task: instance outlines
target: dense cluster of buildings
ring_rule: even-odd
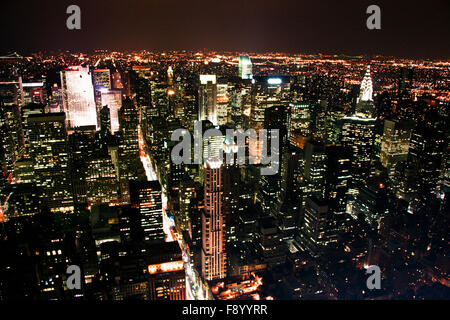
[[[179,300],[188,299],[418,299],[448,297],[450,269],[448,240],[450,169],[449,136],[450,62],[316,55],[251,54],[204,52],[137,52],[129,53],[98,51],[91,54],[53,53],[25,57],[14,55],[0,58],[0,300],[17,299]],[[245,161],[238,161],[239,146],[225,134],[230,129],[236,132],[265,129],[279,141],[278,149],[272,149],[261,139],[244,141]],[[203,161],[177,164],[171,158],[172,151],[179,142],[172,139],[174,131],[184,129],[192,144],[191,160],[200,154]],[[367,289],[365,269],[370,264],[382,269],[382,290]],[[71,265],[79,265],[82,271],[82,289],[68,289],[66,269]],[[267,150],[274,153],[277,171],[269,175],[261,174]],[[215,136],[203,134],[215,128]]]

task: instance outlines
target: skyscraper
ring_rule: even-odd
[[[384,120],[384,129],[381,148],[380,158],[381,164],[390,171],[393,170],[396,163],[402,161],[406,161],[408,154],[411,134],[414,124],[415,123],[395,120]],[[389,172],[390,176],[394,172]]]
[[[319,256],[323,247],[328,243],[327,230],[328,232],[328,204],[324,201],[313,197],[307,199],[302,228],[301,227],[300,244],[303,249],[308,251],[313,256]]]
[[[108,106],[110,114],[110,127],[111,133],[115,133],[115,132],[119,131],[119,111],[122,106],[122,94],[120,90],[113,90],[101,89],[101,106]]]
[[[21,117],[18,105],[11,105],[5,106],[0,104],[0,171],[6,176],[10,178],[13,173],[14,164],[24,154],[24,138],[22,128]]]
[[[215,75],[200,75],[199,101],[199,121],[203,120],[207,120],[211,121],[215,125],[217,125],[217,80]]]
[[[352,116],[348,117],[344,117],[342,121],[341,141],[342,145],[350,147],[353,149],[352,171],[353,181],[355,187],[363,182],[374,174],[373,169],[373,160],[375,129],[375,125],[376,119],[357,116]]]
[[[132,208],[139,209],[141,221],[141,225],[144,235],[144,240],[150,242],[159,242],[164,240],[163,222],[162,199],[162,191],[161,186],[158,181],[130,181],[130,195]]]
[[[56,113],[54,114],[33,114],[28,116],[29,135],[29,139],[27,147],[31,158],[34,160],[34,168],[36,185],[42,189],[42,193],[48,203],[49,208],[53,211],[69,211],[73,210],[73,204],[71,186],[68,170],[68,157],[67,134],[65,126],[65,118],[64,113]]]
[[[108,69],[95,69],[93,72],[93,77],[95,90],[107,89],[111,89],[111,77],[110,70]]]
[[[90,72],[88,67],[76,66],[63,70],[61,73],[61,80],[63,91],[63,101],[64,111],[66,115],[67,130],[82,126],[97,126],[97,114],[94,96],[94,89]]]
[[[252,74],[252,64],[249,56],[245,55],[241,55],[239,58],[239,75],[241,78],[242,79],[252,79],[253,75]]]
[[[358,102],[363,101],[373,101],[373,91],[371,75],[370,69],[370,65],[368,65],[363,79],[361,83],[360,92],[359,99],[358,97]]]
[[[370,118],[374,115],[375,107],[373,103],[373,88],[371,74],[370,69],[370,65],[368,65],[363,79],[361,83],[359,96],[357,100],[356,111],[356,115],[365,117]]]
[[[214,280],[226,277],[226,256],[224,238],[224,221],[222,211],[222,163],[218,161],[207,160],[205,164],[204,191],[204,210],[202,214],[202,274],[205,280]]]

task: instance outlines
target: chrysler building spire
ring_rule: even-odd
[[[366,72],[363,79],[361,83],[360,91],[360,95],[358,99],[358,103],[360,101],[373,101],[372,95],[373,95],[372,79],[371,78],[370,65],[368,65],[367,68]]]

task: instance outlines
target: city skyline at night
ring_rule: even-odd
[[[449,230],[450,208],[450,67],[448,3],[433,0],[419,10],[409,1],[324,3],[305,1],[216,2],[196,1],[117,1],[31,4],[20,11],[15,3],[1,4],[18,15],[1,19],[2,47],[0,59],[0,301],[168,301],[167,316],[276,315],[281,300],[289,300],[288,308],[297,308],[299,300],[448,300],[450,296]]]

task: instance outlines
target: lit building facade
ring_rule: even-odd
[[[226,256],[224,238],[225,234],[224,229],[224,218],[222,212],[222,163],[218,161],[207,161],[205,165],[204,188],[204,209],[202,215],[202,274],[205,280],[214,280],[226,277],[227,268],[226,267]]]
[[[70,130],[82,126],[97,126],[97,114],[94,96],[94,90],[91,73],[88,67],[77,66],[66,69],[61,72],[61,80],[63,92],[63,104],[66,115],[67,128]]]

